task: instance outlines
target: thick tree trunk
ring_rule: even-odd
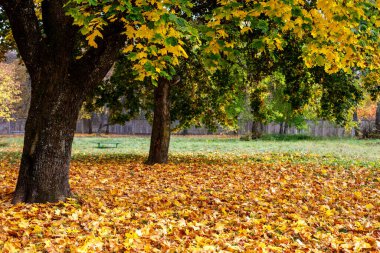
[[[31,103],[25,129],[24,145],[18,180],[12,203],[26,202],[28,203],[43,202],[56,202],[65,199],[70,196],[69,175],[69,169],[71,154],[71,148],[79,112],[85,94],[77,88],[74,84],[64,83],[64,78],[59,76],[56,78],[50,78],[49,82],[54,82],[54,86],[46,82],[46,80],[34,80]]]
[[[379,132],[380,134],[380,102],[378,102],[377,105],[376,114],[375,125],[377,132]]]
[[[13,1],[0,0],[0,8],[6,12],[18,50],[31,77],[32,91],[31,103],[25,129],[24,146],[16,189],[12,203],[25,202],[56,202],[70,196],[70,188],[68,180],[71,149],[76,123],[81,105],[84,99],[102,80],[118,57],[121,48],[124,47],[126,38],[122,33],[124,29],[122,23],[115,21],[102,29],[102,39],[97,40],[97,47],[86,49],[78,60],[77,53],[82,51],[84,40],[79,31],[79,27],[73,25],[73,19],[66,14],[65,0],[43,1],[39,9],[42,19],[35,12],[35,1],[31,0]]]
[[[164,163],[168,162],[168,155],[170,139],[170,102],[169,98],[170,90],[170,83],[168,80],[161,78],[163,79],[159,79],[158,85],[155,89],[154,94],[154,114],[152,130],[150,146],[149,155],[147,162],[147,164]]]

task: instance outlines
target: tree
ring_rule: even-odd
[[[12,120],[13,115],[16,111],[16,106],[20,99],[20,92],[21,94],[20,86],[20,82],[17,81],[16,76],[16,66],[13,64],[0,63],[0,119],[5,120]]]
[[[375,119],[375,127],[378,132],[380,132],[380,104],[379,100],[380,96],[380,85],[379,81],[380,79],[380,75],[378,71],[371,71],[367,69],[368,70],[359,74],[363,75],[362,80],[363,83],[366,90],[370,94],[372,101],[377,101]]]
[[[87,93],[99,84],[112,65],[124,43],[125,39],[117,22],[104,28],[102,40],[98,42],[97,48],[90,48],[85,45],[85,37],[80,35],[78,27],[72,25],[73,19],[65,14],[64,1],[42,1],[41,5],[36,5],[36,2],[30,0],[22,1],[8,1],[1,0],[0,4],[7,16],[19,52],[30,75],[32,88],[31,103],[25,129],[24,146],[16,189],[14,194],[13,203],[24,202],[52,202],[63,200],[70,195],[70,187],[68,182],[72,140],[74,135],[75,125],[81,105]],[[42,14],[42,19],[38,19],[35,9]]]
[[[3,9],[0,6],[0,60],[4,60],[5,58],[5,54],[10,50],[14,50],[16,46],[15,45],[13,38],[12,40],[12,35],[10,27],[9,22]]]
[[[376,108],[376,112],[375,123],[376,129],[379,133],[380,131],[380,102],[378,102]]]
[[[24,64],[18,56],[16,51],[12,50],[7,52],[6,57],[6,61],[13,66],[14,70],[15,81],[20,84],[19,93],[20,91],[20,98],[16,104],[14,104],[14,108],[13,119],[25,119],[27,116],[30,104],[31,87],[30,78],[28,74]]]
[[[165,163],[168,159],[168,153],[171,132],[185,129],[191,126],[205,126],[214,131],[219,126],[235,127],[237,123],[236,119],[240,111],[235,106],[241,98],[242,73],[239,73],[237,66],[218,71],[212,75],[208,73],[202,57],[189,49],[189,57],[181,62],[175,69],[176,74],[171,80],[164,78],[159,78],[157,86],[153,86],[149,82],[135,80],[137,73],[133,73],[133,63],[126,57],[117,62],[113,76],[100,87],[97,92],[97,106],[107,106],[110,111],[110,120],[114,123],[124,123],[143,112],[148,120],[152,122],[152,132],[150,149],[147,163]]]

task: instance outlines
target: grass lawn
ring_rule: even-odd
[[[17,176],[17,164],[22,144],[21,137],[0,138],[0,252],[80,252],[288,252],[380,252],[380,140],[327,139],[275,141],[271,139],[256,141],[242,141],[232,138],[173,137],[171,145],[171,160],[169,164],[148,166],[143,163],[149,147],[149,139],[145,137],[117,137],[105,138],[78,136],[74,143],[74,157],[71,168],[70,183],[74,194],[73,198],[64,203],[23,205],[9,205]],[[120,142],[120,148],[98,149],[96,144],[100,142]]]
[[[380,140],[360,140],[349,138],[317,138],[302,140],[294,140],[290,137],[289,140],[278,140],[278,137],[268,137],[264,140],[250,141],[241,141],[236,137],[217,136],[193,137],[173,136],[171,140],[170,153],[173,155],[231,155],[248,156],[262,154],[282,154],[286,153],[295,154],[310,154],[350,161],[375,162],[380,160]],[[76,136],[73,145],[73,155],[116,154],[147,155],[149,148],[149,137],[127,136],[106,136],[102,137],[90,136]],[[0,153],[9,151],[14,152],[21,152],[23,140],[21,136],[8,137],[4,136],[0,138]],[[98,142],[103,143],[120,143],[118,148],[107,148],[101,149],[97,148]]]

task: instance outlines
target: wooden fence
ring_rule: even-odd
[[[354,130],[347,130],[343,128],[326,121],[307,121],[307,129],[299,130],[293,127],[288,128],[288,134],[307,134],[313,136],[333,137],[354,136]],[[146,119],[136,119],[128,122],[123,125],[110,125],[108,128],[109,134],[145,135],[150,135],[152,128]],[[19,134],[24,132],[25,119],[20,119],[10,122],[0,122],[0,134]],[[252,124],[251,122],[247,123],[240,122],[238,131],[230,131],[220,128],[215,134],[238,134],[242,135],[250,132]],[[205,128],[197,128],[193,127],[177,133],[179,134],[198,135],[202,135],[213,134]],[[264,126],[264,133],[271,134],[279,133],[280,128],[279,124],[272,123]],[[76,131],[78,133],[88,133],[88,124],[86,124],[86,120],[78,120]],[[92,121],[92,128],[94,133],[98,132],[100,124],[100,120],[96,118]],[[373,122],[361,121],[361,127],[364,127]],[[101,132],[105,132],[106,127],[102,127]],[[103,125],[105,125],[103,121]]]

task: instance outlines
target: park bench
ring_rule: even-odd
[[[117,148],[120,143],[104,142],[100,142],[96,143],[98,144],[97,148]]]
[[[11,134],[23,134],[26,132],[24,131],[11,131]]]

